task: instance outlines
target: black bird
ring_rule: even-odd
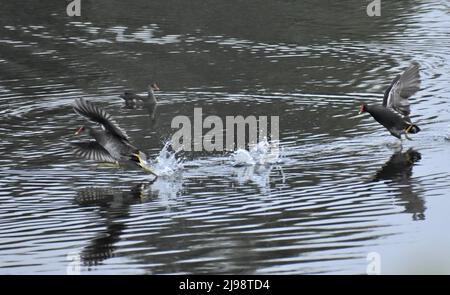
[[[156,83],[151,83],[148,87],[148,95],[146,96],[139,95],[132,92],[124,92],[120,97],[126,101],[124,102],[128,105],[133,105],[140,101],[148,104],[153,105],[157,103],[156,97],[154,93],[154,91],[159,91],[160,89]]]
[[[77,99],[73,108],[75,112],[91,121],[100,124],[103,130],[96,130],[87,126],[82,126],[76,131],[76,135],[86,131],[96,140],[94,141],[71,143],[75,148],[75,154],[91,160],[117,164],[129,162],[134,162],[140,167],[156,176],[158,175],[150,169],[147,164],[147,156],[137,148],[131,144],[128,135],[117,124],[113,119],[111,115],[101,108],[90,102],[83,99]]]
[[[382,125],[394,136],[402,140],[401,135],[404,134],[407,139],[411,140],[407,134],[410,133],[414,134],[419,132],[421,129],[416,125],[412,123],[409,117],[410,113],[410,104],[408,99],[418,91],[420,86],[419,63],[413,62],[403,73],[395,78],[385,92],[382,105],[373,105],[361,104],[359,113],[367,112],[378,122]]]

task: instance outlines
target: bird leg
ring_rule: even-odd
[[[404,131],[406,132],[404,133],[409,133],[411,129],[413,126],[411,123]]]
[[[413,140],[409,137],[408,136],[407,134],[409,133],[413,126],[411,123],[406,129],[404,129],[405,138],[412,141]]]
[[[158,174],[150,168],[147,164],[142,158],[139,153],[135,153],[131,155],[134,156],[138,159],[137,165],[143,169],[146,172],[150,173],[156,177],[158,177]]]
[[[413,140],[407,135],[407,134],[406,132],[405,134],[405,138],[411,141]]]
[[[149,167],[148,166],[144,164],[145,165],[140,164],[140,166],[144,171],[149,173],[153,175],[157,178],[159,175]]]
[[[403,139],[400,134],[400,153],[403,149]]]

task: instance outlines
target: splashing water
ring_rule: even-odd
[[[281,176],[281,183],[285,182],[283,170],[280,165],[273,165],[280,162],[280,151],[279,142],[277,141],[268,142],[266,139],[257,144],[250,147],[249,151],[243,149],[239,149],[232,154],[231,159],[235,168],[233,175],[234,181],[240,185],[247,183],[253,183],[257,185],[261,193],[265,194],[271,192],[270,184],[276,179],[280,180],[280,176],[273,178],[272,172],[278,171]],[[272,169],[276,167],[276,171]]]
[[[252,166],[256,164],[256,163],[250,153],[246,150],[242,149],[238,149],[232,156],[234,162],[234,166]]]
[[[250,166],[257,165],[274,164],[280,161],[280,149],[278,141],[273,141],[269,143],[266,139],[254,145],[248,151],[244,149],[239,149],[233,153],[232,157],[233,165],[236,166]]]
[[[152,168],[158,175],[159,177],[170,176],[174,175],[176,172],[180,171],[183,167],[183,162],[182,158],[177,158],[176,156],[178,152],[173,150],[172,145],[170,141],[167,141],[164,145],[158,156],[153,161],[149,161],[149,164]]]

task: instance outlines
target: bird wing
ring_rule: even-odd
[[[74,108],[75,112],[88,119],[94,122],[101,124],[105,130],[107,130],[112,134],[126,141],[129,141],[129,138],[125,131],[120,128],[114,120],[111,115],[101,108],[90,102],[80,98],[75,101]]]
[[[384,107],[387,107],[387,103],[388,101],[389,95],[393,87],[398,81],[400,79],[401,75],[397,75],[391,83],[390,86],[386,89],[384,93],[383,104]]]
[[[420,89],[420,85],[419,64],[414,61],[403,73],[395,78],[388,89],[386,91],[384,95],[383,106],[390,108],[394,110],[399,113],[405,117],[408,117],[410,113],[410,104],[408,99]]]
[[[94,141],[90,141],[86,142],[81,142],[71,143],[71,144],[74,148],[74,150],[75,154],[81,157],[91,160],[110,163],[115,163],[117,162],[101,145]]]

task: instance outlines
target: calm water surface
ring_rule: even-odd
[[[66,17],[64,1],[0,1],[0,261],[0,274],[65,274],[72,258],[81,257],[81,274],[319,274],[366,274],[368,252],[381,254],[381,273],[450,273],[450,237],[447,229],[450,224],[450,115],[449,110],[450,64],[450,1],[409,1],[383,2],[381,18],[369,18],[365,12],[366,1],[214,1],[210,6],[201,1],[135,1],[82,1],[82,17]],[[68,142],[80,140],[72,134],[84,121],[72,111],[72,102],[81,96],[106,108],[137,145],[155,158],[174,131],[169,124],[177,114],[192,117],[194,107],[202,107],[204,115],[280,116],[281,160],[274,165],[233,167],[229,153],[192,152],[184,154],[184,168],[173,176],[153,181],[139,170],[104,167],[75,157]],[[390,80],[415,60],[421,64],[422,87],[412,102],[413,119],[423,130],[399,150],[393,138],[369,116],[357,116],[359,102],[379,103]],[[118,95],[126,89],[144,93],[149,80],[160,83],[159,105],[153,119],[146,108],[126,109]]]

